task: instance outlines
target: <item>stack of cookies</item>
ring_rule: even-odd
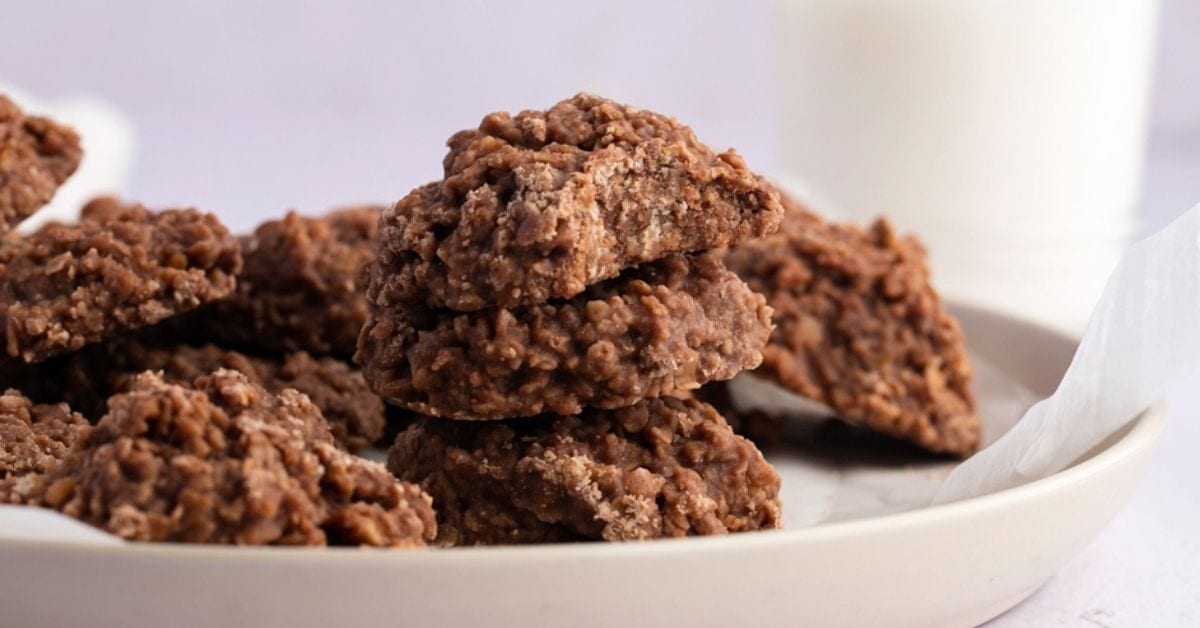
[[[713,408],[691,398],[692,390],[757,366],[772,326],[766,301],[724,266],[720,253],[708,251],[766,235],[775,229],[783,213],[777,193],[732,151],[716,154],[673,119],[582,93],[543,112],[489,114],[478,127],[450,137],[444,179],[418,188],[382,215],[377,255],[369,268],[367,293],[370,315],[359,339],[357,357],[369,386],[386,400],[422,417],[399,436],[389,455],[389,467],[400,479],[416,483],[433,496],[438,514],[438,542],[451,545],[593,539],[622,540],[759,530],[780,525],[779,478],[752,443],[736,435]]]

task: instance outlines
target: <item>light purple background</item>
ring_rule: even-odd
[[[335,204],[363,200],[394,201],[417,185],[438,177],[446,139],[455,130],[475,126],[484,113],[500,109],[543,108],[578,91],[589,90],[677,115],[713,145],[737,145],[754,163],[766,163],[772,155],[771,75],[767,4],[720,2],[668,3],[638,2],[599,3],[537,2],[372,3],[256,2],[155,3],[126,1],[89,3],[77,12],[54,10],[35,2],[5,13],[3,35],[0,39],[0,76],[44,98],[84,91],[103,95],[133,116],[142,135],[131,193],[148,204],[190,203],[220,213],[238,228],[291,207],[316,212]]]
[[[45,99],[86,92],[103,96],[131,115],[139,129],[139,149],[130,194],[152,206],[188,204],[218,212],[237,230],[292,207],[310,213],[354,201],[391,201],[437,175],[449,132],[476,124],[483,113],[498,109],[542,108],[579,90],[591,90],[640,106],[673,113],[715,147],[736,146],[756,168],[772,168],[776,146],[770,10],[768,2],[553,2],[251,2],[222,0],[194,3],[112,0],[80,3],[68,9],[49,2],[6,2],[0,14],[0,78]],[[1194,529],[1199,517],[1200,377],[1193,377],[1172,396],[1173,417],[1155,466],[1133,503],[1101,539],[1027,603],[995,623],[999,625],[1200,625],[1200,543]],[[1200,2],[1164,0],[1142,215],[1142,233],[1156,229],[1200,200]]]

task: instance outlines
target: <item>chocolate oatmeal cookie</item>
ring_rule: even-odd
[[[589,409],[579,415],[486,423],[424,419],[400,435],[389,455],[388,467],[403,480],[420,484],[438,503],[439,543],[451,545],[497,544],[579,540],[627,541],[663,537],[721,534],[777,528],[780,524],[779,478],[752,443],[736,435],[712,408],[694,400],[660,398],[612,411]]]
[[[65,404],[35,404],[16,390],[9,390],[0,397],[0,480],[32,473],[47,473],[56,469],[75,443],[85,437],[90,427],[86,420],[80,415],[72,412]]]
[[[71,407],[97,420],[107,411],[106,402],[111,395],[128,390],[137,375],[145,371],[160,371],[167,382],[189,386],[199,377],[223,368],[234,370],[246,375],[249,381],[277,394],[291,387],[306,395],[321,410],[337,442],[353,452],[378,442],[385,433],[385,405],[367,386],[359,370],[347,363],[333,358],[318,358],[301,351],[281,356],[252,356],[210,344],[195,346],[176,342],[156,328],[146,333],[126,335],[90,346],[81,351],[21,370],[10,371],[5,381],[39,400],[66,400]]]
[[[110,400],[108,413],[56,471],[0,482],[0,500],[52,508],[129,540],[236,544],[421,546],[436,536],[436,524],[430,498],[416,486],[397,481],[382,465],[358,458],[337,447],[319,410],[302,394],[290,389],[274,396],[234,371],[220,370],[197,381],[196,389],[170,384],[150,372],[137,377],[130,390]]]
[[[339,210],[320,218],[303,217],[291,211],[284,219],[265,222],[251,236],[241,239],[245,261],[236,292],[229,298],[205,308],[187,323],[201,328],[207,339],[253,351],[307,351],[314,354],[349,357],[354,354],[358,335],[367,319],[367,305],[359,280],[363,268],[374,256],[381,207],[363,206]]]
[[[693,256],[674,254],[590,287],[574,299],[506,309],[489,309],[467,314],[413,307],[378,309],[362,333],[358,358],[370,387],[391,402],[422,414],[470,420],[530,416],[546,412],[566,415],[578,413],[584,406],[610,408],[631,405],[643,399],[696,388],[706,382],[726,379],[761,362],[760,350],[771,331],[770,312],[761,295],[752,292],[712,254]]]
[[[51,223],[24,237],[9,236],[0,241],[0,318],[3,322],[5,356],[36,363],[56,354],[72,351],[127,330],[144,327],[228,295],[233,289],[241,261],[238,243],[215,217],[192,209],[151,212],[140,206],[128,206],[101,219],[85,218],[75,225]]]
[[[459,132],[449,139],[443,180],[420,187],[385,212],[381,227],[379,254],[370,272],[369,297],[378,307],[395,308],[400,303],[421,302],[430,307],[472,312],[490,306],[505,308],[575,296],[592,284],[618,275],[623,269],[676,252],[693,252],[732,244],[773,231],[782,213],[777,194],[731,150],[718,154],[699,142],[690,129],[671,118],[582,93],[545,111],[525,111],[513,117],[504,112],[487,115],[477,129]]]
[[[849,224],[831,224],[787,198],[787,211],[779,233],[764,240],[745,243],[728,251],[725,262],[755,290],[764,294],[773,309],[776,327],[766,348],[762,367],[755,372],[800,395],[832,407],[843,418],[913,442],[929,451],[960,456],[970,455],[979,445],[980,424],[970,386],[972,373],[961,329],[930,285],[925,253],[917,239],[899,236],[886,220],[879,220],[865,230]]]
[[[0,234],[10,230],[50,201],[59,187],[75,172],[83,156],[79,138],[73,130],[42,117],[28,116],[5,95],[0,94]]]
[[[316,358],[305,352],[294,352],[281,358],[253,357],[210,344],[199,347],[186,345],[138,347],[136,343],[127,343],[122,347],[113,347],[108,354],[111,360],[117,352],[122,353],[116,363],[122,365],[120,370],[109,370],[113,391],[126,390],[137,373],[147,370],[161,370],[168,382],[188,384],[220,368],[227,368],[245,374],[249,380],[275,394],[291,387],[305,394],[322,412],[336,441],[352,451],[373,445],[383,434],[385,425],[384,404],[367,386],[360,372],[347,363],[331,358]]]

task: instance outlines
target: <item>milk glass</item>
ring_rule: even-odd
[[[1134,231],[1142,168],[1148,94],[1158,5],[1154,0],[775,0],[781,107],[781,165],[847,214],[862,220],[885,213],[903,230],[917,233],[929,246],[937,287],[956,298],[1033,317],[1059,328],[1081,330],[1106,277]]]

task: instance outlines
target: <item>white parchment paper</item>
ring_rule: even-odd
[[[935,504],[989,493],[1037,479],[1064,468],[1165,395],[1168,387],[1196,368],[1200,360],[1200,206],[1196,206],[1156,235],[1132,246],[1110,276],[1074,357],[1055,394],[1032,407],[1010,432],[956,468],[945,481],[935,499]]]

